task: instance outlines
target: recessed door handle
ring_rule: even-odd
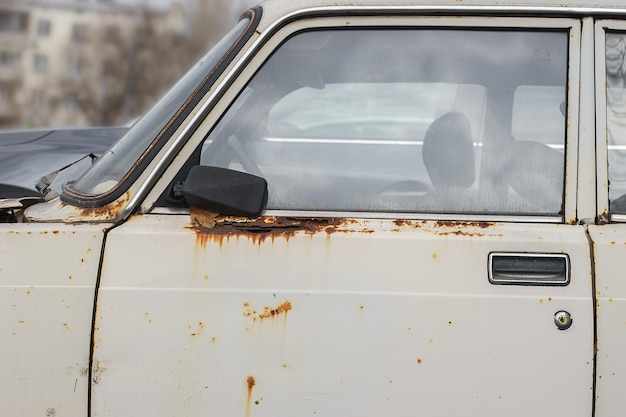
[[[488,276],[489,280],[492,284],[507,285],[531,285],[564,286],[569,284],[570,276],[570,267],[569,256],[565,254],[521,253],[491,252],[488,258]]]

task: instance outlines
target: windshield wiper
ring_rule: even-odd
[[[35,187],[39,193],[41,193],[45,200],[49,200],[59,195],[59,191],[54,189],[52,185],[61,181],[64,183],[74,179],[78,176],[73,170],[68,171],[57,180],[59,174],[69,168],[78,164],[85,159],[90,158],[92,164],[99,159],[94,153],[89,153],[89,154],[42,177],[35,182]],[[84,172],[87,169],[85,167],[80,173]],[[70,178],[67,178],[71,175],[74,175]],[[63,181],[64,178],[67,181]]]

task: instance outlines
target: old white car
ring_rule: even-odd
[[[626,401],[626,4],[617,0],[551,0],[311,1],[275,0],[249,10],[230,33],[78,180],[65,184],[61,195],[40,203],[18,198],[1,202],[0,251],[0,416],[502,416],[623,417]]]

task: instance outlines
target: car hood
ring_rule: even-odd
[[[96,127],[94,128],[78,128],[0,131],[0,198],[31,196],[39,195],[35,188],[35,183],[38,179],[83,157],[88,154],[92,153],[98,156],[105,152],[113,143],[127,131],[129,127]]]

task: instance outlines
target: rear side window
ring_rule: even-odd
[[[268,209],[320,211],[551,215],[562,214],[565,133],[564,104],[566,100],[568,31],[556,31],[386,28],[378,29],[335,29],[301,32],[288,39],[265,63],[204,142],[200,163],[245,171],[267,178],[269,187]]]
[[[626,50],[626,34],[618,32],[609,32],[606,36],[606,78],[608,153],[609,175],[609,189],[610,209],[612,213],[626,214],[626,85],[626,62],[625,58]]]

